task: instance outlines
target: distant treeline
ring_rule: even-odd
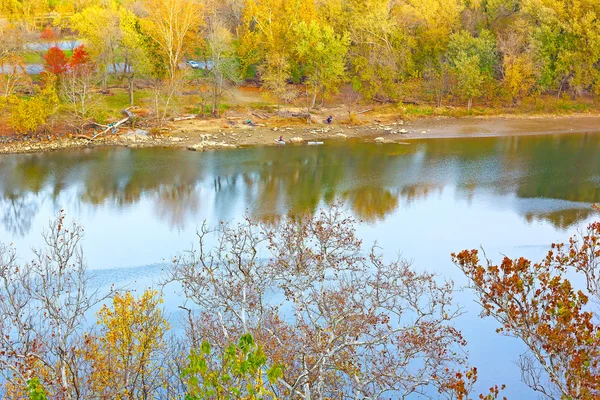
[[[13,46],[22,32],[41,31],[35,16],[53,16],[50,28],[58,36],[65,31],[83,39],[97,72],[104,75],[111,65],[125,65],[123,75],[133,93],[135,80],[152,78],[174,87],[183,75],[181,69],[187,59],[207,61],[211,71],[195,72],[211,86],[212,112],[218,112],[221,97],[227,85],[247,80],[257,81],[277,98],[279,103],[293,102],[303,93],[308,108],[348,83],[357,97],[384,102],[416,97],[437,105],[450,98],[459,100],[470,107],[475,99],[500,99],[509,105],[525,97],[546,94],[575,97],[600,93],[600,1],[594,0],[214,0],[0,0],[0,8],[6,19],[1,29],[2,55],[18,52],[23,46]]]

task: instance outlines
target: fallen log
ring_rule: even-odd
[[[177,121],[188,120],[194,119],[197,117],[194,115],[189,115],[191,116],[177,117],[173,118],[173,121]]]
[[[253,115],[260,119],[269,119],[269,117],[267,116],[261,115],[255,112],[252,112],[252,116]]]
[[[287,112],[277,112],[277,116],[278,115],[282,117],[286,117],[303,118],[307,118],[310,116],[312,116],[312,114],[307,113]]]
[[[104,130],[92,136],[91,139],[92,140],[106,133],[110,130],[116,131],[118,127],[131,119],[133,119],[133,114],[129,109],[125,109],[121,112],[127,115],[127,117],[114,123],[108,125],[104,125],[98,124],[96,125],[105,128]]]

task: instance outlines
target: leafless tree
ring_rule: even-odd
[[[211,88],[212,106],[212,111],[213,115],[219,115],[222,97],[230,85],[240,82],[238,62],[234,54],[233,37],[232,33],[227,29],[221,17],[216,10],[206,16],[206,44],[207,66],[206,71]]]
[[[459,309],[452,305],[452,283],[439,283],[433,274],[416,272],[403,260],[387,263],[374,247],[369,254],[363,254],[361,241],[355,235],[354,222],[336,206],[314,217],[290,218],[274,226],[255,223],[248,219],[234,226],[223,224],[213,233],[204,226],[199,235],[199,244],[196,250],[177,259],[168,279],[180,282],[186,297],[198,306],[197,319],[191,318],[188,329],[194,343],[208,338],[214,345],[223,346],[248,331],[264,346],[271,363],[280,363],[286,366],[277,388],[280,398],[324,399],[331,398],[376,399],[385,396],[403,398],[411,394],[446,388],[467,358],[459,349],[465,344],[460,333],[452,325],[452,321],[459,313]],[[214,247],[207,246],[211,239],[216,241]]]
[[[31,80],[25,68],[25,64],[23,59],[24,47],[24,38],[22,32],[16,28],[6,20],[0,18],[0,93],[6,99],[11,95],[15,94],[19,87],[31,86]]]
[[[95,108],[99,100],[99,96],[97,92],[97,85],[100,80],[97,74],[91,67],[86,65],[78,68],[72,68],[62,75],[60,82],[61,90],[60,92],[63,100],[71,112],[77,124],[82,123],[90,116],[90,112]]]
[[[177,74],[173,79],[166,80],[156,79],[151,79],[151,83],[153,112],[157,126],[162,126],[169,115],[174,98],[179,91],[183,81],[181,74]]]
[[[49,231],[44,234],[45,248],[36,251],[32,261],[21,266],[18,262],[14,249],[6,245],[0,245],[0,329],[3,333],[0,339],[0,369],[8,391],[14,396],[22,395],[27,382],[33,378],[38,378],[51,394],[67,399],[81,398],[84,389],[81,385],[78,351],[85,315],[101,300],[96,291],[89,290],[89,278],[80,245],[84,230],[76,224],[66,226],[65,217],[62,213],[50,225]]]

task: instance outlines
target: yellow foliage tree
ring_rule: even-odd
[[[428,63],[432,63],[435,67],[439,68],[440,58],[446,50],[451,34],[455,32],[460,25],[460,19],[464,6],[464,2],[459,0],[403,0],[400,4],[397,15],[408,35],[412,39],[408,42],[414,46],[415,62],[421,67]]]
[[[99,336],[87,336],[85,357],[91,365],[90,383],[89,387],[96,397],[102,399],[146,398],[162,385],[163,376],[161,355],[165,347],[165,335],[169,327],[161,309],[162,299],[155,290],[146,290],[137,300],[129,291],[124,294],[117,293],[114,298],[112,307],[104,306],[98,314]]]
[[[155,60],[168,66],[168,78],[173,80],[185,55],[195,43],[195,37],[202,23],[202,8],[199,2],[192,0],[146,0],[145,5],[148,15],[141,22],[144,29],[160,49],[161,60]]]
[[[51,116],[55,114],[59,101],[56,86],[56,76],[49,74],[44,74],[43,88],[37,95],[30,98],[19,98],[13,95],[9,99],[10,108],[9,106],[9,125],[18,134],[34,133],[40,127],[46,124]]]
[[[536,82],[535,67],[532,60],[525,54],[517,56],[505,56],[503,61],[504,71],[504,78],[503,83],[506,90],[515,104],[518,99],[526,96],[530,93]]]
[[[279,101],[285,96],[287,82],[292,76],[293,70],[297,68],[297,61],[294,57],[298,40],[298,35],[295,29],[302,21],[308,23],[316,19],[316,10],[313,2],[307,2],[299,0],[248,0],[243,16],[244,23],[240,40],[239,53],[243,69],[256,64],[266,88],[276,95]]]
[[[81,37],[86,40],[86,49],[94,61],[96,62],[103,77],[103,86],[106,86],[106,81],[108,77],[108,70],[110,65],[115,63],[116,54],[115,53],[119,43],[121,33],[119,27],[119,14],[116,6],[112,6],[107,8],[93,5],[74,15],[71,19],[71,27],[77,31]]]

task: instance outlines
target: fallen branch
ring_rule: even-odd
[[[354,113],[356,114],[362,114],[373,110],[371,107],[370,109],[362,110],[364,111],[358,111]]]
[[[110,130],[115,130],[121,125],[133,118],[133,114],[129,109],[125,109],[121,111],[128,116],[127,117],[114,123],[107,125],[103,125],[97,124],[98,126],[106,128],[104,130],[92,136],[91,139],[92,140],[106,133]]]
[[[173,118],[173,121],[177,121],[188,120],[194,119],[197,117],[194,115],[189,115],[191,116],[177,117]]]
[[[252,112],[252,116],[253,115],[260,119],[269,119],[269,117],[268,116],[264,116],[259,114],[255,112]]]
[[[278,115],[282,117],[286,117],[305,118],[312,117],[312,114],[306,113],[286,112],[277,112],[277,116]]]

